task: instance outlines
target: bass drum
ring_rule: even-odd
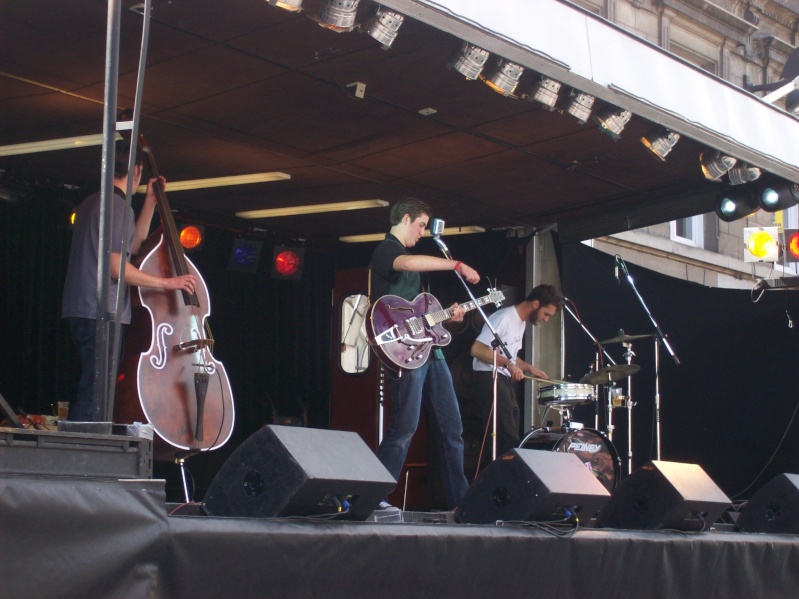
[[[620,459],[614,447],[605,434],[595,430],[583,428],[584,429],[536,429],[527,434],[519,445],[520,448],[563,452],[575,454],[596,477],[608,491],[612,492],[618,483],[620,476]]]

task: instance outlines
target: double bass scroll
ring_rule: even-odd
[[[120,365],[114,414],[115,422],[145,421],[152,425],[155,433],[153,450],[155,460],[168,460],[220,447],[228,441],[232,433],[235,416],[232,392],[224,366],[213,357],[214,342],[207,321],[210,311],[210,301],[204,280],[194,265],[185,255],[166,195],[161,185],[155,184],[160,226],[143,242],[137,267],[148,274],[165,278],[193,274],[198,281],[194,292],[139,287],[133,297],[133,313],[131,325],[126,333],[123,358]],[[144,137],[140,135],[139,142],[152,177],[159,177],[153,154]]]

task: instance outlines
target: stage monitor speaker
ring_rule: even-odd
[[[749,502],[743,507],[737,522],[738,530],[746,532],[777,533],[799,533],[799,475],[784,473],[772,479],[756,492]]]
[[[396,481],[358,435],[353,432],[325,430],[286,426],[268,425],[259,430],[233,452],[212,481],[204,498],[204,511],[213,516],[261,517],[314,516],[325,514],[339,514],[342,519],[365,520],[396,485]]]
[[[731,505],[731,501],[708,476],[699,465],[664,461],[652,461],[635,471],[621,482],[600,512],[598,518],[601,525],[610,528],[643,530],[668,529],[686,531],[697,531],[709,529]]]
[[[498,521],[555,521],[565,519],[569,510],[584,521],[590,519],[611,496],[606,489],[575,454],[527,449],[512,449],[487,466],[466,493],[455,513],[455,521],[472,524],[486,524]]]

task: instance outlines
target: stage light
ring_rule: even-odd
[[[181,245],[187,252],[199,250],[204,242],[204,227],[201,225],[186,225],[179,231],[179,240]]]
[[[775,212],[793,207],[799,202],[799,184],[780,179],[771,181],[767,183],[759,190],[758,197],[759,204],[762,209],[768,212]]]
[[[357,8],[360,0],[325,0],[321,7],[318,15],[314,17],[320,26],[330,29],[336,32],[344,32],[351,31],[355,26]]]
[[[496,66],[490,74],[481,78],[491,89],[505,96],[512,95],[515,90],[524,71],[524,67],[510,61],[503,59],[498,59]]]
[[[457,71],[470,80],[476,80],[482,71],[490,55],[487,51],[474,45],[464,42],[460,51],[455,58],[450,61],[447,66]]]
[[[379,7],[373,19],[366,30],[366,33],[382,44],[384,49],[389,49],[397,36],[399,30],[404,20],[404,16],[402,14]]]
[[[372,200],[361,200],[341,202],[267,209],[262,209],[237,212],[236,216],[242,218],[254,219],[291,216],[304,215],[318,213],[344,211],[349,210],[382,207],[388,206],[388,202],[384,200],[376,199]]]
[[[785,263],[794,263],[799,262],[799,229],[785,229],[783,232],[784,246],[783,257]]]
[[[757,180],[761,174],[761,169],[752,166],[744,162],[739,162],[728,171],[728,180],[731,185],[738,185]]]
[[[601,131],[606,134],[615,141],[619,140],[622,132],[632,116],[632,112],[628,110],[609,106],[600,110],[594,117]]]
[[[665,157],[669,154],[680,139],[680,134],[669,130],[663,127],[659,127],[652,132],[644,136],[640,140],[650,153],[654,157],[661,161],[665,161]]]
[[[251,240],[240,238],[234,239],[234,245],[228,265],[228,270],[253,273],[257,271],[261,256],[263,241],[259,240]]]
[[[552,111],[557,103],[559,91],[563,85],[559,82],[540,74],[537,81],[531,89],[529,94],[523,94],[522,98],[530,102],[537,101]]]
[[[700,165],[705,178],[709,180],[717,181],[736,164],[737,159],[714,150],[705,150],[700,156]]]
[[[278,7],[288,11],[294,12],[298,12],[302,10],[302,4],[303,0],[268,0],[269,5]]]
[[[572,89],[569,94],[566,107],[566,112],[570,114],[577,119],[580,124],[585,124],[590,116],[593,105],[595,101],[595,97],[591,95]]]
[[[744,262],[776,262],[779,258],[779,233],[777,227],[748,227],[743,229],[744,253]]]
[[[750,186],[744,186],[736,188],[730,188],[718,196],[715,209],[717,215],[723,222],[732,222],[755,213],[759,208],[758,202]]]
[[[276,246],[273,250],[272,278],[278,279],[297,280],[301,279],[304,263],[304,248],[287,248],[283,246]]]

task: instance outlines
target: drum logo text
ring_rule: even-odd
[[[602,445],[592,443],[572,441],[568,448],[568,452],[575,451],[591,453],[595,453],[599,451]]]

